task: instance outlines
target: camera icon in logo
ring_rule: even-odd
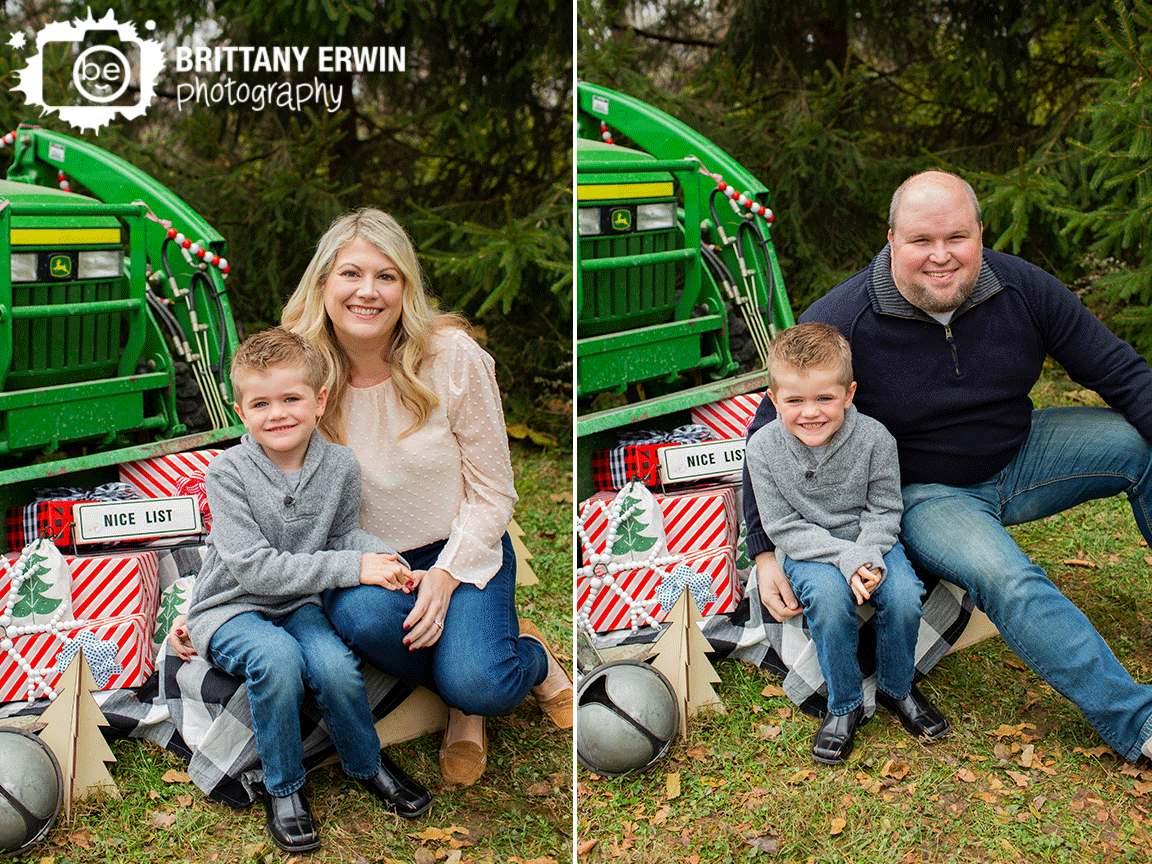
[[[94,20],[90,9],[87,20],[48,24],[37,35],[38,54],[30,58],[26,67],[18,71],[21,82],[12,89],[24,92],[28,103],[40,105],[45,113],[55,111],[75,128],[96,130],[119,115],[129,119],[141,116],[151,102],[156,81],[163,66],[163,54],[159,41],[139,39],[133,24],[118,24],[110,10],[99,22]]]

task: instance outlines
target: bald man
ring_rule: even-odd
[[[855,403],[859,411],[881,421],[898,441],[904,506],[901,539],[914,565],[963,587],[998,628],[1008,646],[1054,688],[1077,705],[1104,740],[1128,760],[1152,756],[1152,687],[1135,683],[1088,619],[1019,548],[1004,527],[1039,519],[1091,499],[1126,493],[1143,537],[1152,545],[1152,371],[1143,357],[1104,327],[1066,286],[1042,270],[1014,256],[983,248],[979,203],[971,187],[957,175],[932,170],[908,178],[895,193],[890,206],[888,243],[867,267],[835,287],[802,315],[800,321],[822,321],[836,326],[851,344],[858,387]],[[802,612],[773,555],[745,472],[745,503],[749,552],[755,558],[762,602],[778,621]],[[1034,409],[1028,395],[1049,355],[1079,384],[1100,394],[1110,407]],[[766,399],[749,429],[749,438],[775,414]],[[917,710],[911,702],[896,713]]]

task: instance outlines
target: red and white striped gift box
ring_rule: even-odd
[[[761,392],[747,394],[741,394],[691,409],[692,423],[705,426],[713,431],[716,437],[722,439],[744,439],[749,425],[755,414],[765,394]]]
[[[105,620],[87,622],[82,626],[63,633],[73,639],[86,630],[99,639],[113,642],[117,645],[116,658],[123,671],[112,675],[103,689],[115,689],[140,686],[153,671],[153,660],[150,648],[150,633],[143,615],[132,615]],[[43,675],[48,686],[55,686],[63,670],[50,672],[64,645],[53,633],[10,635],[15,650],[36,672]],[[8,652],[0,651],[0,702],[24,700],[45,694],[41,693],[28,694],[30,679]]]
[[[682,564],[709,577],[712,589],[718,599],[705,605],[700,611],[704,616],[731,611],[735,608],[741,598],[741,588],[736,579],[733,547],[726,546],[699,551],[683,557]],[[630,627],[630,603],[609,587],[601,587],[592,601],[590,616],[592,627],[598,633]],[[621,572],[616,575],[616,582],[628,597],[643,601],[655,601],[657,588],[663,577],[661,572],[645,568]],[[592,589],[590,577],[582,576],[577,579],[577,608],[582,609]],[[670,610],[664,610],[657,601],[653,606],[646,607],[657,621],[665,621]]]
[[[172,454],[121,464],[119,473],[121,482],[131,484],[143,497],[160,498],[182,495],[193,495],[200,506],[205,532],[210,528],[211,520],[204,491],[204,471],[211,460],[224,450],[218,449],[206,449]]]
[[[158,575],[158,553],[152,549],[127,553],[115,553],[92,556],[63,556],[72,574],[71,596],[73,617],[77,620],[102,620],[140,614],[149,625],[149,633],[155,622],[159,598]],[[11,574],[5,567],[0,574],[0,596],[7,592]],[[9,564],[14,564],[18,557],[15,552],[4,556]]]
[[[739,531],[734,490],[730,485],[713,485],[705,488],[667,493],[653,493],[662,513],[668,548],[671,553],[692,553],[702,549],[735,545]],[[613,493],[604,492],[595,494],[580,505],[579,516],[595,552],[604,552],[607,536],[607,509],[614,497]]]

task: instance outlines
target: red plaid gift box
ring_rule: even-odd
[[[73,508],[78,504],[87,502],[78,500],[47,500],[19,507],[8,508],[6,516],[6,544],[9,549],[20,549],[40,537],[47,538],[60,547],[71,545],[73,538]]]
[[[659,481],[659,449],[670,446],[676,446],[671,442],[647,444],[624,445],[608,450],[593,451],[592,455],[593,487],[599,490],[618,490],[634,479],[645,485],[656,485]]]
[[[72,576],[71,597],[73,617],[78,620],[101,620],[139,614],[154,625],[157,612],[159,592],[158,583],[158,552],[151,550],[143,550],[135,552],[87,556],[63,556]],[[11,570],[3,567],[0,571],[0,597],[6,596],[11,580]],[[18,553],[8,553],[4,557],[10,568],[18,560]]]
[[[131,615],[105,620],[91,621],[61,634],[75,640],[85,632],[108,649],[108,655],[102,658],[98,652],[85,651],[86,658],[96,653],[97,660],[88,660],[101,690],[140,686],[153,671],[153,660],[150,645],[151,632],[143,615]],[[24,700],[45,694],[28,692],[30,678],[12,655],[13,651],[29,664],[31,669],[43,676],[48,686],[54,686],[64,669],[53,669],[66,644],[52,631],[26,634],[8,634],[13,646],[10,650],[0,651],[0,702]]]
[[[741,598],[741,588],[736,579],[733,547],[725,546],[700,551],[683,557],[681,563],[711,580],[711,589],[718,599],[707,604],[699,611],[706,616],[730,611],[735,608]],[[664,621],[670,611],[662,608],[657,598],[657,589],[664,577],[664,571],[643,568],[616,573],[615,582],[627,597],[644,604],[643,608],[658,621]],[[589,614],[592,627],[598,633],[630,627],[632,603],[610,588],[602,585],[592,598]],[[577,608],[583,610],[593,589],[590,576],[581,575],[577,581]]]
[[[736,496],[732,485],[717,484],[701,488],[664,493],[653,493],[661,509],[669,552],[674,553],[691,553],[699,550],[723,546],[735,546],[739,528],[736,511]],[[595,552],[605,551],[608,506],[616,495],[606,492],[598,492],[582,503],[578,515]]]
[[[750,394],[741,394],[691,409],[692,423],[708,427],[718,439],[745,439],[748,426],[752,420],[765,394],[759,392]]]
[[[204,471],[211,460],[223,451],[219,449],[207,449],[165,455],[120,465],[120,480],[133,486],[143,497],[162,498],[183,495],[193,495],[200,506],[205,532],[210,528],[211,520],[204,491]]]

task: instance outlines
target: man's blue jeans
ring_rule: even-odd
[[[425,686],[463,713],[494,717],[510,713],[527,695],[532,686],[543,681],[547,672],[547,657],[542,646],[534,639],[520,638],[514,598],[516,575],[514,550],[507,532],[503,538],[503,566],[482,589],[462,582],[451,595],[440,639],[430,647],[413,651],[403,644],[403,624],[418,596],[369,585],[326,591],[324,597],[326,612],[341,636],[363,660],[414,686]],[[441,541],[402,553],[413,571],[432,568],[445,542]]]
[[[306,688],[313,693],[346,773],[359,779],[371,777],[378,771],[380,747],[358,659],[340,638],[318,604],[308,604],[285,616],[271,620],[259,612],[249,611],[233,617],[220,626],[211,639],[208,661],[224,671],[246,679],[257,749],[264,769],[264,788],[275,797],[287,796],[302,787],[305,781],[300,711]]]
[[[828,710],[835,715],[847,714],[863,703],[862,675],[858,659],[859,636],[856,599],[839,568],[831,564],[786,558],[784,568],[794,592],[802,605],[828,690]],[[901,544],[897,543],[884,557],[886,572],[884,579],[871,595],[877,644],[877,686],[890,696],[900,700],[909,694],[915,670],[915,649],[921,616],[922,584],[907,559]]]
[[[901,538],[914,565],[962,586],[996,626],[1009,647],[1048,683],[1078,706],[1105,742],[1132,761],[1152,734],[1152,687],[1135,683],[1087,618],[1020,549],[1003,526],[1038,520],[1091,499],[1126,493],[1142,535],[1152,544],[1152,447],[1120,414],[1105,408],[1056,408],[1033,411],[1031,432],[1010,465],[983,483],[961,488],[938,484],[910,484],[903,487],[904,508]]]

